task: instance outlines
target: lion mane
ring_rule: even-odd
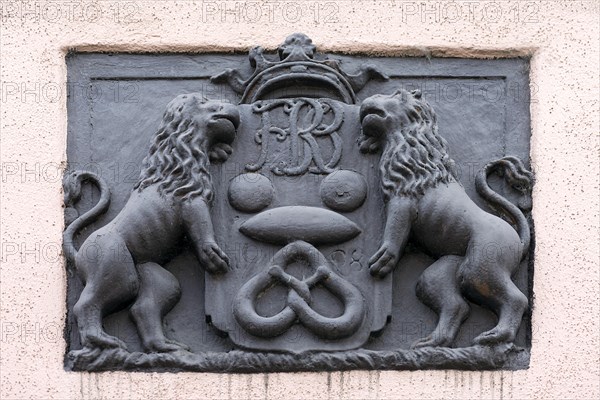
[[[209,172],[209,159],[207,153],[208,141],[202,126],[196,126],[193,120],[194,115],[202,104],[206,103],[206,99],[197,94],[179,95],[173,100],[168,105],[159,128],[153,139],[148,155],[144,159],[140,177],[133,190],[141,191],[152,184],[159,184],[158,189],[160,194],[164,196],[170,194],[183,200],[191,199],[199,195],[210,204],[213,198],[213,187]]]
[[[436,114],[430,105],[423,99],[418,91],[410,92],[400,90],[392,94],[403,103],[406,116],[410,123],[388,137],[381,157],[380,166],[382,181],[382,188],[386,199],[396,196],[412,196],[423,195],[426,189],[436,187],[440,182],[445,183],[455,181],[454,162],[447,153],[447,142],[438,134],[437,119]]]

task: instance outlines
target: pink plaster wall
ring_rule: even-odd
[[[221,1],[104,1],[89,3],[31,1],[25,3],[2,0],[0,21],[1,209],[0,398],[5,399],[40,398],[67,399],[210,398],[229,399],[252,398],[284,399],[299,398],[344,399],[348,398],[407,399],[460,398],[505,399],[600,398],[599,355],[599,217],[599,3],[595,1],[482,1],[462,2],[324,1],[229,2]],[[63,371],[65,299],[65,272],[62,259],[56,252],[61,243],[62,222],[60,166],[65,161],[66,125],[66,78],[65,55],[68,50],[99,51],[191,52],[245,50],[257,43],[272,49],[287,35],[295,30],[307,33],[322,51],[357,51],[370,54],[487,57],[532,55],[531,76],[532,159],[538,176],[533,199],[536,234],[535,307],[533,313],[533,349],[530,369],[516,372],[459,372],[455,371],[311,373],[238,375],[178,373],[76,373]]]

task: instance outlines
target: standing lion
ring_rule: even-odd
[[[106,211],[109,205],[110,193],[106,183],[94,173],[77,171],[65,177],[65,204],[70,207],[80,199],[82,182],[90,181],[100,188],[100,200],[94,207],[71,223],[64,232],[64,250],[67,257],[74,265],[85,285],[80,297],[73,309],[77,322],[83,346],[89,348],[126,347],[122,341],[105,333],[102,324],[102,318],[131,304],[130,313],[135,322],[144,347],[150,352],[174,351],[187,347],[165,337],[161,319],[180,299],[180,286],[176,278],[162,266],[175,256],[182,240],[188,240],[202,266],[210,273],[222,273],[228,269],[228,258],[216,243],[209,208],[213,195],[213,190],[209,170],[209,159],[224,161],[231,153],[231,147],[240,119],[237,108],[232,105],[203,99],[198,93],[179,96],[169,103],[160,127],[154,138],[139,179],[125,206],[111,222],[91,234],[77,251],[72,243],[74,235]]]
[[[474,344],[494,344],[514,341],[524,313],[528,306],[528,299],[512,282],[511,277],[528,251],[530,242],[530,231],[527,219],[520,209],[490,189],[486,177],[493,172],[503,173],[507,182],[514,188],[523,192],[531,188],[532,175],[517,158],[509,157],[489,163],[476,178],[476,190],[490,205],[504,214],[516,225],[516,231],[504,220],[480,209],[468,196],[453,175],[453,162],[447,153],[446,142],[437,133],[436,114],[418,91],[409,92],[400,89],[391,95],[376,95],[364,100],[360,112],[363,134],[360,145],[362,152],[374,152],[383,147],[380,165],[382,188],[387,204],[387,218],[381,246],[369,261],[371,275],[382,279],[395,267],[410,237],[437,260],[421,275],[416,289],[418,298],[440,315],[437,326],[432,334],[416,343],[415,347],[432,346],[451,346],[470,309],[464,297],[493,311],[498,317],[497,326],[475,338]]]

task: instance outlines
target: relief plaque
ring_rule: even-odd
[[[65,216],[64,247],[68,281],[65,367],[72,370],[210,371],[219,372],[320,371],[359,369],[527,369],[531,344],[533,224],[530,216],[533,175],[529,166],[529,110],[527,59],[483,60],[366,57],[319,53],[307,35],[291,34],[273,53],[256,46],[247,56],[232,54],[177,55],[71,54],[68,59],[71,95],[69,99],[68,166],[64,179]]]

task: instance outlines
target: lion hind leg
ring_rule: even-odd
[[[417,297],[426,305],[438,314],[438,322],[436,327],[430,335],[415,342],[412,347],[416,348],[434,346],[449,347],[454,340],[462,324],[469,314],[470,307],[461,295],[456,276],[459,265],[463,262],[463,257],[455,256],[443,256],[424,271],[417,283],[416,290]]]
[[[507,302],[497,308],[496,313],[499,317],[496,327],[477,336],[473,341],[476,344],[487,344],[510,343],[514,341],[517,332],[521,324],[522,317],[528,306],[528,301],[526,297],[509,278],[507,281],[500,287],[505,292],[500,296]]]
[[[93,237],[93,241],[85,242],[78,253],[75,262],[76,267],[85,279],[85,286],[73,309],[79,330],[83,347],[93,347],[108,348],[119,347],[126,348],[125,343],[119,339],[106,333],[103,328],[102,321],[103,317],[108,314],[124,307],[137,295],[138,279],[132,257],[122,242],[108,235],[98,235]]]
[[[478,254],[474,251],[469,251],[472,257],[466,257],[464,263],[459,267],[458,276],[462,293],[470,300],[493,311],[498,317],[498,323],[494,328],[481,334],[474,339],[473,343],[490,345],[513,342],[520,326],[522,318],[528,306],[528,299],[511,280],[511,272],[516,269],[514,256],[508,251],[500,251],[492,252],[488,250]]]
[[[106,333],[103,328],[102,323],[102,319],[104,315],[101,309],[98,305],[98,295],[92,290],[87,290],[87,286],[83,291],[73,310],[79,330],[81,342],[84,347],[115,348],[117,347],[126,348],[125,343],[119,339]]]
[[[148,262],[138,265],[138,271],[140,278],[140,288],[138,298],[132,306],[130,312],[132,318],[136,324],[140,337],[145,348],[151,352],[170,352],[189,348],[185,345],[165,337],[163,327],[163,318],[179,301],[181,294],[179,282],[173,275],[157,263]]]

